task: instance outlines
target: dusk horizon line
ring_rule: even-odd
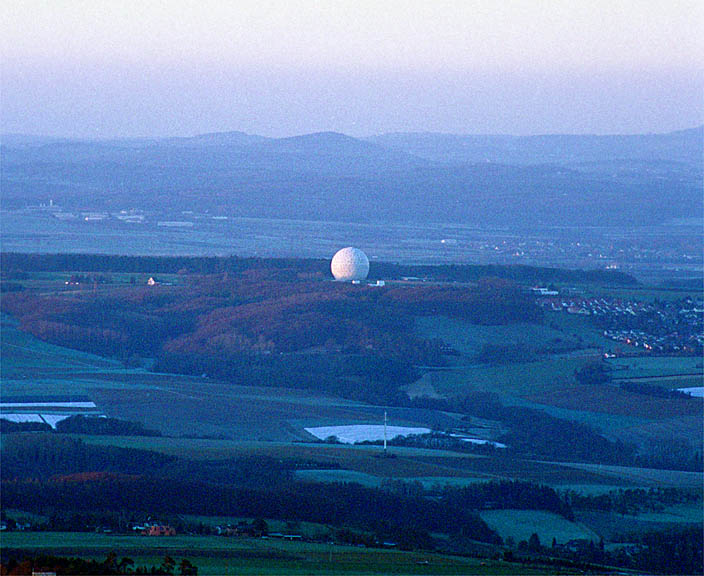
[[[704,122],[693,125],[665,130],[661,130],[630,132],[573,132],[559,131],[553,132],[545,131],[526,133],[490,132],[460,132],[425,130],[392,130],[361,134],[353,134],[333,129],[324,129],[277,136],[269,136],[255,132],[235,129],[212,130],[187,134],[151,135],[123,135],[97,136],[23,132],[14,131],[10,132],[0,132],[0,145],[5,137],[28,138],[76,141],[150,140],[188,139],[201,137],[234,134],[239,134],[271,140],[282,140],[301,137],[328,134],[340,135],[355,139],[365,139],[379,136],[396,135],[434,135],[464,137],[507,137],[524,138],[550,136],[586,136],[609,137],[666,135],[704,129]]]

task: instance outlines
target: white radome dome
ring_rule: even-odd
[[[331,264],[331,271],[336,281],[360,281],[366,279],[369,271],[369,260],[364,252],[354,247],[347,247],[340,250],[333,256]]]

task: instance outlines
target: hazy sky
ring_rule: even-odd
[[[696,1],[624,0],[525,1],[495,0],[328,0],[225,1],[145,0],[5,0],[0,7],[0,48],[2,52],[0,107],[3,132],[102,137],[184,135],[215,131],[237,130],[274,136],[333,130],[358,135],[395,131],[437,131],[461,133],[620,133],[669,131],[704,122],[704,3]]]

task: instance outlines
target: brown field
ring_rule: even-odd
[[[582,386],[576,385],[547,391],[526,397],[530,401],[546,405],[575,410],[626,416],[636,416],[649,419],[657,419],[701,415],[703,405],[701,401],[693,398],[661,398],[628,392],[614,386]]]

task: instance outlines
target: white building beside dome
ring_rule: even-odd
[[[331,271],[336,281],[361,281],[366,279],[369,272],[369,260],[364,252],[354,247],[347,247],[340,250],[333,256],[331,264]]]

